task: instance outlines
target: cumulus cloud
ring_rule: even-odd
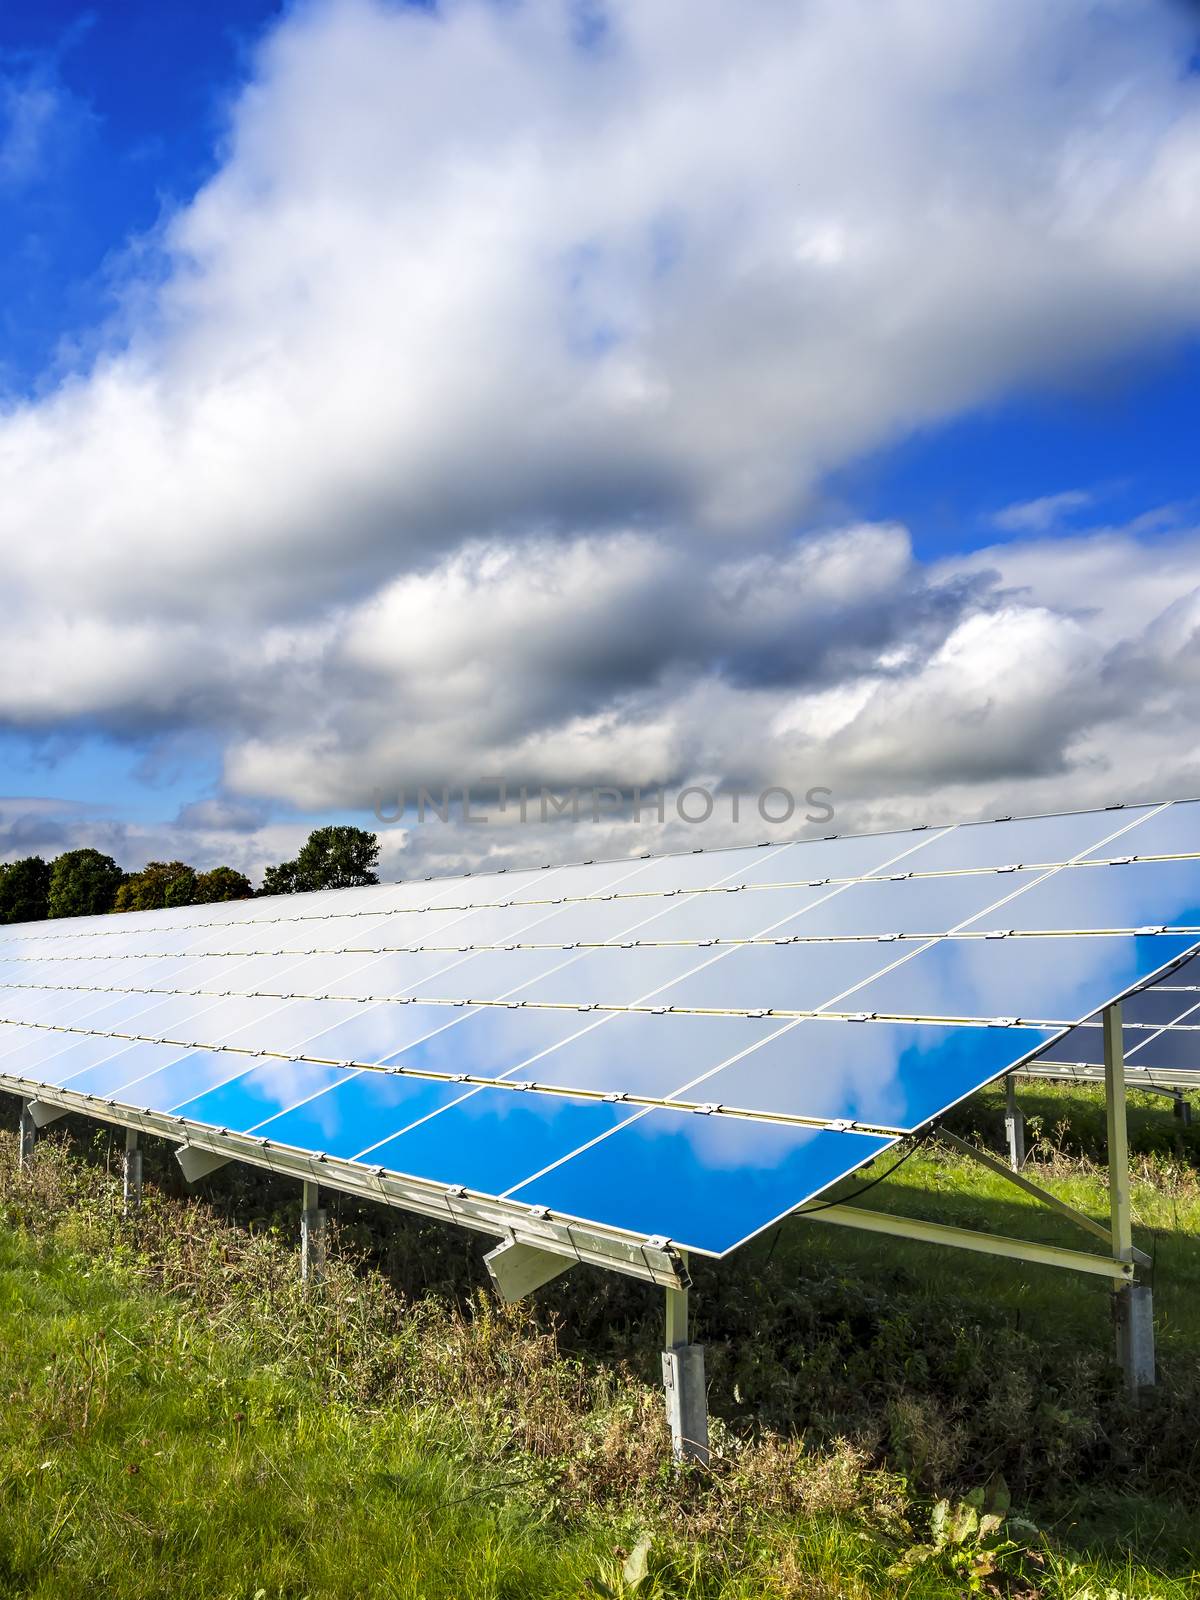
[[[1101,778],[1123,672],[1169,696],[1169,673],[1143,631],[1197,585],[1193,543],[1179,535],[1169,576],[1136,580],[1137,605],[1116,592],[1136,563],[1137,535],[1109,535],[1085,570],[1070,553],[1027,543],[929,569],[896,525],[815,527],[822,476],[867,450],[1025,384],[1071,381],[1112,357],[1169,341],[1200,322],[1200,79],[1183,71],[1193,43],[1184,9],[1158,3],[1013,8],[1004,0],[948,8],[933,1],[608,0],[585,29],[567,0],[447,0],[434,11],[365,0],[322,0],[295,8],[266,38],[232,114],[219,172],[163,229],[151,278],[127,283],[126,311],[91,367],[0,416],[0,579],[8,599],[0,719],[34,731],[87,724],[125,738],[199,727],[225,739],[228,796],[311,808],[362,805],[377,786],[504,773],[517,782],[825,781],[865,811],[934,783],[973,809],[990,790]],[[1006,531],[1034,535],[1083,502],[1070,492],[1007,513]],[[1174,668],[1191,648],[1187,605],[1173,613]]]

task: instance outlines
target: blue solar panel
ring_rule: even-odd
[[[526,1208],[722,1254],[1018,1062],[1100,1062],[1100,1029],[1084,1022],[1115,996],[1166,972],[1126,1005],[1128,1063],[1200,1071],[1200,1033],[1170,1028],[1200,1009],[1200,966],[1185,960],[1200,942],[1200,858],[1200,814],[1194,802],[416,883],[0,929],[0,1084],[184,1136],[193,1129],[254,1139],[260,1152],[291,1151]]]
[[[646,1234],[659,1233],[686,1248],[717,1254],[727,1253],[889,1147],[887,1138],[653,1109],[625,1123],[614,1134],[513,1190],[513,1198],[582,1220],[601,1214],[615,1226]]]
[[[882,976],[860,986],[838,1004],[847,1009],[911,1016],[1043,1019],[1065,1023],[1090,1014],[1099,1005],[1195,947],[1195,936],[1158,936],[1006,938],[1000,941],[943,940],[923,949]]]
[[[857,1025],[805,1020],[786,1026],[758,1049],[688,1085],[687,1098],[762,1114],[790,1114],[858,1122],[908,1130],[917,1129],[949,1105],[1003,1071],[1023,1055],[1037,1051],[1051,1037],[1047,1030],[1028,1028],[951,1028],[926,1024],[868,1023]]]

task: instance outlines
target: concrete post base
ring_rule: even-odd
[[[671,1433],[673,1453],[677,1461],[695,1461],[707,1467],[709,1461],[708,1415],[704,1365],[704,1346],[688,1343],[663,1352],[662,1365],[667,1414]]]
[[[1013,1171],[1020,1172],[1025,1162],[1025,1118],[1016,1101],[1014,1080],[1010,1075],[1006,1081],[1006,1103],[1005,1126],[1010,1165]]]
[[[318,1205],[319,1189],[317,1184],[305,1182],[303,1186],[303,1203],[301,1217],[301,1278],[307,1284],[318,1284],[324,1279],[326,1263],[327,1225],[327,1212]]]
[[[33,1118],[28,1100],[22,1100],[21,1105],[18,1139],[18,1153],[20,1170],[25,1170],[31,1162],[36,1142],[36,1124]]]
[[[1156,1380],[1155,1349],[1153,1318],[1153,1294],[1149,1285],[1129,1284],[1117,1290],[1114,1296],[1114,1310],[1116,1326],[1117,1359],[1123,1371],[1128,1389],[1135,1397],[1141,1389],[1153,1386]]]
[[[126,1140],[123,1164],[123,1210],[126,1217],[133,1215],[140,1209],[142,1198],[142,1177],[143,1159],[138,1140],[138,1131],[129,1128],[126,1132]]]

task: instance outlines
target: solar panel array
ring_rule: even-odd
[[[1011,1066],[1042,1054],[1058,1063],[1098,1059],[1099,1027],[1075,1026],[1117,995],[1167,970],[1167,980],[1128,1005],[1129,1058],[1200,1065],[1200,991],[1185,988],[1200,941],[1200,808],[1180,803],[448,879],[0,929],[0,1086],[131,1120],[156,1113],[187,1129],[214,1129],[538,1211],[720,1255],[813,1197]]]

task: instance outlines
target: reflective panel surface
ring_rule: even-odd
[[[708,1075],[678,1097],[745,1110],[870,1123],[914,1130],[1045,1042],[1046,1030],[950,1027],[925,1024],[835,1023],[800,1021],[732,1064]]]
[[[814,1009],[833,1002],[838,996],[891,966],[905,953],[907,947],[873,942],[828,944],[746,945],[708,954],[710,958],[687,977],[658,991],[654,1001],[665,1005],[721,1009]]]
[[[1047,1042],[1035,1026],[937,1026],[923,1018],[1030,1019],[1067,1025],[1156,974],[1159,984],[1125,1000],[1127,1066],[1200,1072],[1200,1034],[1172,1024],[1200,1016],[1200,994],[1175,989],[1200,980],[1196,935],[1107,933],[1106,929],[1200,928],[1200,861],[1140,859],[1200,852],[1200,808],[1190,803],[589,864],[0,928],[0,1084],[97,1097],[140,1117],[148,1110],[195,1127],[223,1130],[476,1192],[721,1253],[887,1146],[886,1129],[914,1129]],[[1087,1024],[1045,1049],[1046,1061],[1102,1061],[1100,1029]],[[815,1010],[897,1014],[899,1022],[799,1019],[763,1013]],[[764,1118],[877,1125],[879,1137]],[[1032,871],[1029,864],[1082,858],[1114,864]],[[681,1103],[641,1110],[626,1096]]]
[[[1114,848],[1095,849],[1095,855],[1138,856],[1200,852],[1200,801],[1176,802],[1162,811],[1143,807],[1143,819],[1138,826],[1122,838]]]
[[[889,1139],[665,1110],[651,1110],[632,1120],[608,1138],[515,1189],[512,1198],[547,1207],[555,1215],[586,1219],[602,1214],[612,1224],[642,1234],[660,1233],[688,1249],[723,1255],[888,1148]]]
[[[980,927],[1015,928],[1029,931],[1132,928],[1147,926],[1200,926],[1200,861],[1152,862],[1093,867],[1067,867],[1048,875],[978,922]],[[1013,881],[1007,876],[997,881],[1005,883]]]
[[[629,1108],[540,1093],[485,1088],[477,1089],[418,1125],[361,1153],[359,1160],[397,1173],[447,1185],[460,1185],[479,1194],[498,1196],[550,1164],[562,1159],[629,1118]]]
[[[922,873],[999,867],[1016,864],[1061,863],[1093,851],[1143,818],[1151,808],[1128,808],[1123,810],[1094,812],[959,825],[931,841],[904,863],[907,868]],[[1114,848],[1111,854],[1131,854],[1135,846],[1128,842],[1119,849]]]
[[[509,1074],[514,1079],[601,1093],[623,1093],[665,1099],[733,1058],[755,1048],[781,1026],[778,1021],[740,1017],[711,1017],[683,1014],[672,1015],[616,1014],[601,1018],[580,1032],[577,1017],[574,1037]],[[697,1098],[709,1100],[707,1091]]]
[[[348,1159],[464,1097],[463,1086],[373,1072],[345,1073],[328,1088],[308,1098],[289,1102],[291,1108],[260,1120],[252,1131],[274,1143]]]
[[[928,1017],[1021,1017],[1033,1020],[1068,1021],[1079,1019],[1194,946],[1194,938],[1157,935],[1071,938],[1053,936],[989,941],[943,941],[912,956],[885,975],[859,987],[843,1004],[845,1009]]]

